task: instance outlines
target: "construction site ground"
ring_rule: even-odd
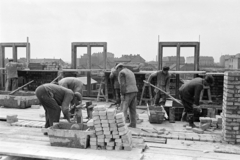
[[[50,145],[48,136],[43,135],[42,131],[45,121],[44,113],[46,113],[42,107],[34,109],[35,108],[21,109],[13,109],[1,107],[0,110],[0,151],[1,159],[8,160],[16,159],[14,160],[47,159],[55,159],[68,160],[72,159],[99,160],[113,159],[126,160],[134,159],[139,160],[141,159],[146,160],[160,159],[165,160],[204,160],[202,159],[211,160],[240,160],[240,146],[227,144],[222,139],[220,128],[216,130],[210,129],[201,134],[194,133],[192,130],[187,130],[182,126],[186,123],[177,121],[174,123],[169,123],[169,121],[164,121],[160,124],[149,124],[147,111],[143,109],[138,109],[139,117],[143,122],[137,125],[137,128],[130,128],[133,137],[142,136],[148,148],[143,149],[141,148],[135,148],[131,151],[114,151],[86,149],[80,149],[61,147],[54,147]],[[7,115],[18,115],[18,121],[10,125],[6,120]],[[93,103],[110,105],[112,103],[100,102],[93,102]],[[87,116],[86,111],[83,111],[83,117]],[[158,134],[153,128],[157,129],[159,132]]]

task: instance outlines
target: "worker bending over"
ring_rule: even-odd
[[[169,94],[170,94],[169,87],[170,81],[169,68],[168,66],[164,66],[163,69],[151,74],[146,82],[151,83],[151,81],[153,77],[157,77],[157,87],[163,90]],[[155,106],[159,106],[160,104],[165,104],[166,100],[166,95],[162,92],[159,90],[155,88],[155,90],[154,90],[156,94],[155,93],[154,104]],[[162,99],[161,103],[159,102],[161,98],[162,98]]]
[[[13,61],[11,58],[8,63],[7,63],[5,67],[7,74],[6,85],[6,89],[4,90],[8,91],[12,91],[17,89],[18,87],[18,67],[23,67],[23,64],[22,63],[14,62]]]
[[[187,120],[189,122],[189,126],[194,127],[192,128],[196,127],[194,123],[194,110],[192,109],[196,108],[201,111],[201,107],[199,106],[200,94],[204,87],[205,86],[209,86],[213,84],[214,82],[214,78],[210,75],[208,75],[204,78],[206,79],[200,78],[195,78],[185,83],[181,86],[179,90],[180,98],[184,107],[184,112],[183,110],[182,118],[183,120]]]
[[[136,81],[134,73],[128,69],[124,67],[122,63],[119,63],[116,67],[116,69],[118,73],[119,74],[118,79],[120,85],[120,89],[121,99],[123,107],[123,111],[125,118],[126,121],[127,119],[127,112],[129,108],[130,118],[130,123],[128,127],[131,127],[136,128],[136,111],[137,99],[137,95],[138,89],[136,85]]]
[[[59,122],[61,111],[62,110],[65,119],[67,119],[70,123],[69,106],[70,105],[79,105],[79,101],[81,100],[81,96],[79,92],[75,92],[75,93],[71,90],[58,85],[52,84],[43,84],[37,88],[35,92],[38,99],[43,106],[43,107],[45,111],[45,117],[46,119],[45,128],[52,126],[54,122]]]
[[[61,86],[62,86],[71,90],[75,93],[76,92],[80,92],[78,93],[83,94],[83,84],[80,79],[79,79],[75,77],[67,77],[62,79],[57,83]]]

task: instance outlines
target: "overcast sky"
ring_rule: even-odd
[[[61,58],[69,63],[71,59],[71,42],[107,42],[107,51],[115,54],[115,57],[121,57],[122,54],[140,54],[146,61],[156,60],[157,51],[158,35],[161,41],[200,41],[200,56],[213,56],[216,63],[219,62],[220,56],[226,54],[234,55],[240,52],[240,0],[147,0],[141,1],[125,0],[97,0],[5,0],[0,0],[0,42],[25,42],[28,36],[31,44],[31,58]],[[181,49],[181,56],[193,56],[193,48],[185,48]],[[171,56],[176,55],[176,48],[166,48],[164,51],[164,56]],[[19,57],[25,56],[25,48],[18,49]],[[78,48],[78,57],[86,52],[86,48]],[[6,48],[7,57],[11,57],[11,48]],[[100,52],[103,48],[94,48],[91,52]]]

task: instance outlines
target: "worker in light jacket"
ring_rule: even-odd
[[[63,78],[59,81],[58,82],[59,85],[72,90],[74,93],[76,92],[80,92],[78,93],[83,94],[83,89],[84,85],[80,79],[75,77],[66,77],[64,78]]]
[[[170,94],[169,88],[170,83],[170,79],[169,68],[168,66],[164,66],[163,69],[151,74],[148,79],[147,82],[150,83],[153,77],[157,77],[157,87],[161,89],[169,94]],[[154,105],[159,106],[161,104],[165,104],[166,100],[166,94],[165,94],[159,90],[157,89],[153,90],[155,91]],[[162,100],[160,103],[160,99],[162,98]]]
[[[180,87],[179,92],[180,98],[184,107],[184,110],[182,116],[182,120],[186,120],[189,122],[189,126],[194,127],[192,128],[196,127],[194,123],[194,111],[193,109],[195,108],[199,110],[201,110],[201,107],[199,106],[200,94],[204,87],[205,86],[209,86],[213,84],[214,83],[214,79],[211,75],[207,75],[204,79],[202,78],[195,78],[185,83]]]
[[[69,106],[72,105],[79,105],[81,100],[81,96],[79,92],[75,92],[75,93],[71,90],[55,84],[49,84],[44,84],[38,87],[35,92],[37,97],[39,101],[42,105],[45,111],[45,117],[46,119],[45,128],[52,126],[54,122],[59,122],[61,111],[63,112],[64,118],[68,120],[70,123]]]
[[[14,62],[13,61],[11,58],[8,63],[7,63],[5,67],[7,75],[6,82],[6,86],[5,90],[8,91],[12,91],[17,89],[18,87],[18,67],[23,67],[23,64],[22,63]]]
[[[130,124],[127,126],[130,127],[136,128],[136,111],[137,99],[137,95],[138,89],[136,85],[136,80],[135,76],[133,72],[126,68],[123,67],[125,66],[121,63],[119,63],[116,67],[116,69],[118,73],[118,79],[120,86],[121,102],[123,106],[123,111],[125,118],[126,121],[127,119],[127,112],[129,108],[130,118]]]

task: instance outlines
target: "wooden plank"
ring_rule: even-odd
[[[198,158],[206,159],[223,160],[230,160],[228,159],[235,160],[239,160],[240,156],[240,155],[217,153],[215,153],[211,150],[205,149],[210,152],[206,152],[198,151],[188,150],[176,149],[170,148],[172,149],[162,148],[161,149],[155,148],[151,148],[147,150],[146,150],[144,154],[144,157],[147,154],[158,154],[173,155],[188,157],[192,157],[192,159],[197,160],[198,160]]]
[[[26,157],[38,158],[47,159],[69,160],[94,160],[99,159],[110,160],[114,159],[117,160],[139,160],[143,157],[142,151],[141,149],[137,149],[135,148],[131,151],[114,151],[100,150],[82,149],[70,148],[62,147],[46,146],[44,145],[40,146],[24,143],[5,142],[1,142],[0,145],[0,154],[13,156]]]

